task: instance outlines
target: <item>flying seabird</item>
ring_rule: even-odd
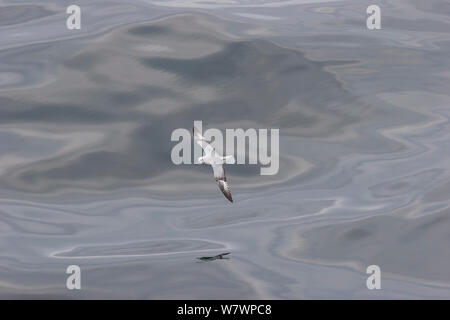
[[[230,252],[226,252],[228,253],[224,253],[214,256],[208,256],[196,258],[202,261],[211,261],[219,259],[230,259],[223,256],[230,254]]]
[[[203,149],[205,155],[197,159],[200,164],[208,164],[212,166],[214,175],[220,189],[226,198],[231,202],[233,201],[230,189],[228,185],[223,166],[224,163],[233,163],[236,161],[232,155],[223,157],[218,154],[208,140],[204,138],[196,127],[193,127],[193,133],[194,139],[199,146]]]

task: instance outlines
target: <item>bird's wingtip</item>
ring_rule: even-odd
[[[217,180],[219,187],[226,199],[232,203],[233,203],[233,199],[227,183],[226,180],[225,176],[223,179],[217,179]]]

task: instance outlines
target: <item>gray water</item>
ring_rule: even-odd
[[[382,30],[366,29],[366,4],[362,1],[265,0],[233,1],[125,1],[79,0],[82,11],[82,30],[68,30],[65,26],[67,1],[0,1],[0,298],[130,299],[187,298],[267,299],[342,298],[349,299],[450,298],[450,141],[450,2],[443,0],[375,1],[382,9]],[[188,165],[175,166],[170,160],[171,132],[177,128],[191,129],[194,119],[211,128],[280,128],[280,172],[274,176],[260,176],[258,165],[226,166],[235,203],[228,203],[214,183],[209,167]],[[67,266],[80,265],[82,290],[66,290]],[[381,267],[381,291],[366,288],[368,265]],[[230,259],[199,263],[195,258],[231,251]]]

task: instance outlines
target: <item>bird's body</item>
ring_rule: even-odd
[[[199,158],[198,161],[201,164],[207,164],[212,166],[215,178],[217,182],[220,189],[226,198],[231,202],[233,201],[230,189],[226,179],[225,170],[223,167],[223,164],[228,163],[234,163],[234,156],[229,156],[223,157],[219,155],[209,141],[208,142],[194,126],[193,133],[194,139],[199,146],[203,149],[205,155]]]

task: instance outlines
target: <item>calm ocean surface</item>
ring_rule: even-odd
[[[82,10],[81,30],[66,29],[66,8],[72,1],[13,1],[0,1],[0,298],[131,299],[184,298],[266,299],[343,298],[347,299],[450,298],[450,2],[443,0],[376,1],[381,8],[382,30],[367,30],[367,3],[360,1],[267,0],[161,1],[78,0]],[[260,176],[258,165],[226,166],[235,202],[231,204],[220,194],[209,167],[172,164],[170,133],[177,128],[191,129],[195,119],[210,128],[280,128],[280,172],[274,176]],[[378,264],[382,274],[382,290],[366,289],[366,267]],[[66,269],[70,265],[80,265],[82,290],[66,290]],[[231,251],[230,259],[197,264],[196,257],[212,255]]]

